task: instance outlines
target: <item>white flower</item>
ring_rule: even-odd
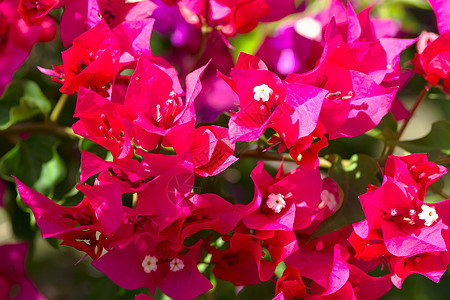
[[[419,219],[426,221],[425,222],[425,226],[430,226],[435,222],[436,222],[439,217],[434,207],[431,207],[425,204],[424,204],[421,206],[422,212],[418,215]]]
[[[326,204],[331,211],[335,210],[338,205],[336,199],[335,195],[327,190],[323,190],[321,193],[321,202],[319,205],[319,207],[324,207]]]
[[[149,273],[157,270],[157,263],[158,259],[154,256],[146,255],[142,263],[142,267],[144,268],[144,272]]]
[[[184,267],[184,263],[181,259],[177,258],[174,258],[170,263],[170,270],[174,272],[176,272],[182,270]]]
[[[255,86],[253,89],[254,95],[254,99],[257,101],[262,100],[260,101],[266,102],[268,101],[270,97],[273,93],[273,90],[267,85],[265,84],[261,84],[263,85]]]
[[[267,202],[266,202],[268,207],[273,210],[274,210],[275,213],[280,213],[282,209],[286,206],[286,203],[284,199],[284,196],[280,194],[276,194],[271,193],[268,197]]]
[[[296,32],[296,33],[310,39],[314,40],[321,41],[322,37],[322,25],[316,20],[310,17],[306,17],[301,19],[300,19],[296,22],[294,27]]]

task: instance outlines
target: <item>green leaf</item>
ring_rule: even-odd
[[[240,35],[238,35],[234,38],[230,39],[230,43],[236,48],[233,52],[236,59],[242,51],[249,54],[255,54],[262,42],[265,36],[265,32],[261,26],[255,27],[255,29],[248,33]]]
[[[53,136],[41,135],[34,135],[22,141],[7,153],[0,159],[0,175],[6,180],[13,181],[11,174],[15,176],[25,184],[48,196],[52,191],[54,186],[64,178],[66,171],[65,165],[57,153],[57,148],[60,141]]]
[[[264,282],[254,285],[245,286],[239,293],[236,298],[238,300],[256,299],[261,300],[268,300],[273,299],[274,295],[275,287],[275,283],[269,280],[269,281]]]
[[[40,114],[47,116],[51,109],[51,103],[45,96],[37,84],[32,81],[16,81],[9,85],[3,96],[0,100],[0,130],[4,130],[14,124],[23,121]]]
[[[109,151],[103,147],[87,139],[84,138],[79,141],[79,145],[78,146],[80,150],[82,150],[90,152],[106,160],[107,157],[109,153]]]
[[[397,122],[391,113],[389,112],[381,121],[375,128],[365,133],[365,134],[374,138],[382,140],[387,141],[395,140],[397,137]]]
[[[313,234],[311,238],[312,239],[321,235],[335,231],[343,227],[362,220],[365,218],[364,213],[361,207],[358,196],[366,192],[368,184],[378,185],[379,183],[377,176],[378,170],[378,166],[375,160],[369,156],[360,154],[356,154],[351,157],[349,161],[344,162],[341,158],[337,158],[333,165],[329,170],[329,177],[335,181],[342,190],[343,198],[341,201],[341,207],[332,215],[323,222],[319,226]]]
[[[30,214],[21,209],[17,201],[17,192],[15,188],[11,183],[7,183],[4,193],[4,205],[3,207],[6,211],[8,215],[13,234],[15,238],[29,242],[30,244],[33,242],[36,230],[31,226],[30,221]],[[6,238],[8,236],[2,236],[2,238]],[[0,216],[0,221],[1,220],[3,216]]]
[[[403,141],[396,142],[395,144],[412,153],[420,153],[424,152],[428,153],[428,157],[431,159],[435,158],[440,155],[448,153],[450,150],[450,121],[441,120],[433,123],[430,132],[425,136],[421,138],[415,140]]]

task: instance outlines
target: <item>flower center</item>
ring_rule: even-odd
[[[265,84],[261,84],[263,85],[256,86],[253,88],[254,98],[257,101],[267,102],[272,94],[273,94],[273,90],[267,85]]]
[[[426,226],[430,226],[435,222],[437,221],[439,217],[434,207],[431,207],[425,204],[424,204],[421,206],[422,212],[418,215],[419,219],[424,220],[425,223],[423,224]]]
[[[351,90],[351,92],[350,90],[346,96],[342,94],[343,93],[339,91],[332,93],[331,92],[326,95],[325,98],[332,101],[335,100],[348,100],[354,97],[355,96],[355,92]]]
[[[178,258],[174,258],[171,262],[170,260],[170,270],[174,272],[176,272],[182,270],[184,267],[184,262],[180,259]]]
[[[268,196],[267,202],[266,202],[268,207],[274,211],[276,213],[280,213],[282,209],[286,207],[286,202],[284,196],[280,194],[276,194],[272,193]]]
[[[296,33],[310,39],[320,41],[322,38],[322,25],[316,20],[310,17],[306,17],[300,19],[296,22],[294,27],[296,32]]]
[[[321,193],[321,203],[319,204],[319,208],[321,209],[325,207],[325,205],[328,206],[329,209],[333,211],[337,207],[337,203],[335,195],[327,190],[323,190]]]
[[[116,141],[120,143],[121,142],[123,141],[123,137],[114,130],[110,124],[110,123],[107,116],[105,114],[101,114],[101,119],[102,125],[99,126],[99,129],[106,138],[109,138]]]
[[[157,265],[158,259],[154,256],[146,255],[142,263],[142,266],[144,270],[144,272],[149,273],[150,273],[157,270]]]
[[[159,127],[167,129],[173,126],[176,118],[180,110],[181,103],[179,101],[178,96],[175,91],[171,91],[168,98],[163,105],[157,104],[156,107],[156,112],[154,118],[154,124]]]

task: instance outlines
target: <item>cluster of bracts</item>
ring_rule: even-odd
[[[238,97],[239,109],[231,112],[228,128],[212,125],[198,126],[194,102],[202,89],[201,78],[209,64],[192,71],[181,84],[176,69],[165,59],[153,55],[150,48],[150,36],[154,26],[163,28],[168,12],[180,15],[178,27],[209,28],[227,45],[226,37],[250,31],[261,21],[274,21],[295,11],[294,0],[281,5],[269,0],[199,1],[63,1],[20,1],[17,19],[34,30],[48,23],[50,9],[65,7],[59,28],[63,44],[69,48],[62,53],[62,65],[40,70],[62,85],[60,92],[77,95],[73,132],[109,150],[114,160],[108,161],[82,150],[80,183],[76,188],[86,196],[77,206],[61,206],[16,180],[21,200],[30,207],[44,238],[54,238],[91,256],[93,265],[121,287],[127,289],[147,288],[154,295],[156,288],[174,299],[191,299],[209,291],[213,285],[198,269],[198,264],[210,264],[215,277],[241,287],[276,279],[275,299],[309,298],[370,299],[382,297],[394,284],[399,289],[407,276],[418,272],[437,282],[450,262],[449,245],[450,204],[448,200],[433,204],[424,202],[427,187],[446,173],[446,169],[429,161],[424,153],[387,158],[381,187],[371,186],[360,198],[366,220],[309,240],[315,229],[339,208],[342,196],[336,183],[320,174],[318,153],[333,139],[358,136],[374,128],[391,109],[400,119],[403,111],[395,95],[408,76],[400,68],[399,54],[419,39],[418,52],[413,61],[416,72],[423,75],[431,85],[443,80],[445,91],[450,88],[448,66],[438,62],[447,61],[450,48],[447,19],[438,17],[440,35],[425,33],[418,39],[392,39],[385,20],[370,19],[370,8],[356,14],[351,6],[334,0],[321,14],[303,19],[306,28],[319,28],[318,33],[303,37],[304,54],[284,45],[284,52],[266,45],[278,39],[266,40],[258,56],[241,53],[230,74],[216,73]],[[296,161],[299,167],[286,174],[282,164],[275,178],[268,173],[263,162],[259,162],[250,175],[254,185],[254,196],[245,203],[231,203],[217,194],[193,192],[196,177],[217,176],[237,161],[235,143],[257,141],[266,132],[272,132],[269,142]],[[383,265],[386,275],[374,278],[367,273]],[[281,262],[287,266],[281,278],[275,278],[275,270]],[[0,8],[17,5],[15,0],[3,0]],[[288,65],[282,63],[287,52],[295,54]],[[280,35],[296,28],[288,24]],[[438,13],[441,5],[433,3]],[[264,62],[264,55],[272,57]]]

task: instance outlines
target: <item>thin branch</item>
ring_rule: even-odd
[[[62,94],[59,99],[50,115],[49,120],[56,123],[58,120],[60,116],[69,97],[70,96],[66,94]]]
[[[441,157],[440,157],[435,160],[435,163],[440,164],[445,164],[450,163],[450,155],[445,156]]]
[[[427,84],[421,91],[412,108],[407,118],[400,129],[398,133],[397,140],[398,142],[400,140],[405,130],[416,111],[422,101],[425,99],[429,89],[429,88]],[[385,147],[384,151],[382,157],[386,157],[390,155],[395,151],[396,145],[390,145],[389,147]]]
[[[256,158],[264,160],[273,161],[280,161],[284,158],[285,161],[296,162],[291,156],[267,152],[263,152],[256,150],[246,150],[248,151],[243,151],[239,154],[239,158],[248,157]],[[323,168],[329,168],[333,165],[332,164],[331,162],[323,158],[319,157],[319,166]]]
[[[68,127],[61,126],[54,123],[47,122],[43,123],[33,123],[23,123],[15,124],[8,128],[4,130],[0,130],[0,136],[8,137],[12,135],[17,135],[21,133],[45,133],[65,138],[76,139],[80,139],[81,137],[77,135],[73,132],[72,128]]]

